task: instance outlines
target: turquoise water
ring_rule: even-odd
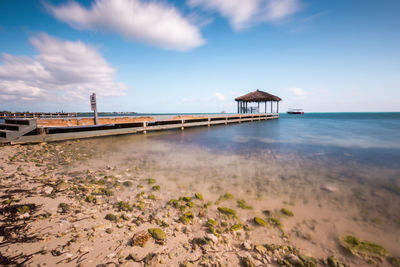
[[[216,150],[234,153],[259,153],[263,150],[269,149],[278,154],[293,153],[303,156],[313,157],[318,156],[332,157],[336,159],[353,160],[370,164],[381,164],[400,167],[400,113],[310,113],[302,115],[281,114],[279,120],[257,122],[211,127],[210,129],[204,128],[189,129],[182,132],[167,135],[162,138],[172,142],[184,144],[194,144]]]

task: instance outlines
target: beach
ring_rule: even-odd
[[[354,266],[399,266],[400,218],[398,212],[400,195],[397,165],[379,167],[353,160],[351,155],[342,155],[339,162],[331,156],[315,153],[279,153],[274,147],[258,149],[253,152],[232,153],[230,149],[212,149],[192,141],[198,136],[222,134],[223,126],[216,130],[201,129],[182,132],[159,133],[29,145],[0,147],[1,200],[0,227],[0,242],[1,264],[36,266],[115,266]],[[237,144],[242,146],[245,141],[236,136]],[[237,126],[239,130],[252,124]],[[271,122],[259,122],[260,126]]]

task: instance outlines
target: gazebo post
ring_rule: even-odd
[[[271,113],[274,113],[272,112],[273,106],[273,101],[271,101]]]
[[[260,107],[260,102],[258,100],[257,104],[258,102],[258,113],[260,113],[259,109]]]
[[[239,101],[237,101],[237,113],[239,113]]]
[[[267,112],[267,103],[268,102],[264,101],[265,107],[265,115]]]
[[[277,101],[277,112],[279,115],[279,101]]]

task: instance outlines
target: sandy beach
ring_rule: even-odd
[[[169,143],[137,137],[129,137],[19,146],[0,146],[1,203],[0,214],[0,265],[53,266],[399,266],[399,235],[398,194],[377,187],[367,192],[363,185],[345,178],[344,171],[336,166],[324,171],[317,163],[310,164],[297,158],[281,157],[269,151],[255,159],[249,156],[223,154],[215,155],[204,149],[175,146]],[[366,180],[373,170],[356,174]],[[299,168],[307,171],[299,172]]]

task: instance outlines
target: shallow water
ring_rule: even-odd
[[[191,195],[196,192],[202,193],[206,199],[215,202],[222,194],[231,193],[235,198],[222,204],[236,209],[242,221],[246,222],[268,210],[282,221],[290,242],[312,256],[346,255],[338,244],[338,238],[348,234],[381,244],[394,256],[400,256],[400,113],[341,113],[332,114],[283,115],[277,120],[189,129],[182,131],[157,132],[148,134],[113,137],[81,141],[95,150],[95,158],[84,168],[108,165],[122,169],[136,169],[137,178],[155,178],[163,190],[162,198],[166,201],[186,194]],[[277,233],[256,229],[249,238],[256,243],[278,243],[283,241]],[[235,202],[244,198],[253,210],[240,210]],[[284,216],[279,211],[283,207],[295,212],[293,217]]]

